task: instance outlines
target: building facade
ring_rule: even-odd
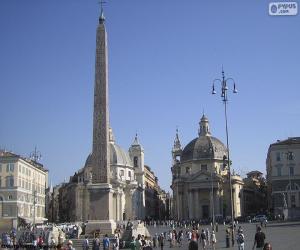
[[[37,223],[45,222],[45,191],[48,185],[48,170],[43,167],[43,165],[37,162],[6,151],[0,151],[0,219],[8,219],[17,221],[17,218],[23,218],[26,222]]]
[[[268,151],[266,163],[268,191],[268,203],[270,212],[277,216],[283,216],[287,219],[291,219],[300,218],[300,137],[292,137],[285,140],[279,141],[270,145]]]
[[[267,214],[268,210],[267,204],[267,189],[266,180],[263,176],[263,175],[264,174],[259,171],[252,171],[248,173],[247,172],[247,177],[243,179],[244,185],[242,195],[242,215],[245,216],[253,216],[259,214]]]
[[[162,220],[168,219],[170,211],[168,205],[169,207],[169,200],[170,198],[168,193],[161,189],[158,183],[158,179],[155,175],[155,174],[151,169],[149,166],[145,165],[145,174],[144,172],[145,180],[145,203],[146,207],[145,212],[147,219]]]
[[[172,183],[171,187],[173,191],[173,215],[175,219],[184,220],[190,219],[205,220],[214,217],[222,217],[231,216],[231,207],[229,186],[228,169],[224,164],[224,156],[227,157],[227,149],[221,141],[211,135],[207,117],[203,115],[199,124],[200,126],[198,133],[198,137],[193,140],[182,149],[177,130],[177,132],[172,152],[173,160],[173,165],[171,169],[172,173]],[[234,217],[241,216],[241,191],[243,187],[243,182],[240,176],[236,175],[232,175],[232,193]]]

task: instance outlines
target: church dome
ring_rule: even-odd
[[[214,137],[210,136],[201,136],[197,138],[196,138],[189,143],[183,150],[181,158],[181,162],[193,160],[210,159],[223,159],[223,156],[227,154],[227,151],[225,145],[218,139]]]
[[[193,160],[212,159],[223,159],[223,155],[227,155],[227,150],[224,144],[218,139],[212,136],[209,129],[209,122],[206,116],[203,115],[200,122],[199,136],[186,145],[182,152],[181,159],[182,162]]]
[[[130,166],[132,166],[132,163],[128,153],[123,150],[120,146],[114,143],[110,143],[110,164],[113,165]]]
[[[115,143],[114,136],[111,128],[109,128],[109,139],[110,165],[127,166],[133,166],[131,159],[128,153]],[[92,166],[92,154],[89,154],[86,161],[85,166]]]

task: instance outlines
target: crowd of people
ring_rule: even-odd
[[[88,250],[92,244],[92,250],[109,249],[118,250],[126,246],[133,250],[144,250],[172,248],[174,247],[186,249],[187,245],[189,250],[204,249],[216,249],[217,239],[217,234],[219,227],[217,223],[214,225],[201,225],[194,221],[184,221],[180,222],[174,221],[145,221],[144,223],[151,227],[162,227],[156,231],[163,233],[156,233],[150,237],[139,234],[137,237],[132,237],[131,241],[126,244],[120,238],[123,230],[132,228],[132,222],[127,222],[127,225],[119,225],[115,232],[114,236],[109,238],[107,234],[100,239],[99,234],[95,234],[93,238],[84,237],[82,240],[82,250]],[[23,246],[27,243],[34,249],[55,248],[69,250],[74,250],[72,239],[69,239],[66,243],[60,232],[57,238],[53,237],[48,233],[54,228],[45,227],[41,228],[33,228],[26,230],[17,238],[17,232],[14,228],[9,232],[2,233],[2,247],[18,249],[18,247]],[[246,241],[244,231],[241,225],[233,224],[225,225],[225,243],[227,248],[235,245],[236,249],[241,250],[245,250]],[[271,244],[265,242],[266,236],[260,225],[256,225],[256,232],[253,241],[252,249],[268,250],[272,250]],[[78,227],[63,226],[58,229],[66,235],[78,237]]]

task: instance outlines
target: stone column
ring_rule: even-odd
[[[192,190],[189,190],[188,193],[188,203],[189,219],[191,219],[193,215],[193,211],[192,198]]]
[[[199,189],[196,189],[195,192],[195,197],[194,202],[195,200],[195,207],[194,205],[195,209],[195,216],[193,217],[198,218],[200,218],[199,203]]]
[[[116,192],[116,218],[115,218],[118,222],[119,218],[119,212],[120,208],[119,210],[120,203],[119,196],[119,192]]]

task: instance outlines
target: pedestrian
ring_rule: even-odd
[[[92,246],[92,250],[100,250],[100,240],[98,235],[96,235],[95,239],[93,241]],[[88,242],[87,243],[88,245]]]
[[[133,235],[129,246],[131,250],[136,250],[136,245],[135,238]]]
[[[244,231],[240,228],[242,227],[240,227],[237,234],[237,240],[238,250],[244,250],[245,248],[245,238],[243,232]]]
[[[74,246],[73,248],[73,243],[70,239],[67,243],[67,245],[65,249],[68,250],[75,250]]]
[[[42,235],[40,235],[37,240],[37,245],[38,249],[42,249],[43,247],[43,243],[44,243]]]
[[[138,250],[142,250],[142,246],[141,235],[139,234],[136,240],[136,249]]]
[[[158,239],[161,250],[163,250],[164,246],[164,237],[163,232],[159,237]]]
[[[261,227],[259,225],[257,228],[257,232],[256,232],[254,240],[253,249],[254,250],[256,246],[256,249],[262,250],[264,246],[265,242],[265,238],[266,238],[265,234],[261,231]]]
[[[216,235],[214,231],[215,230],[212,230],[211,235],[211,241],[212,249],[215,250],[215,245],[217,241],[216,239]]]
[[[272,247],[270,243],[265,243],[264,248],[263,246],[263,250],[272,250]]]
[[[56,247],[56,243],[54,237],[51,237],[50,244],[50,248],[55,248]]]
[[[207,227],[205,232],[206,236],[207,244],[210,245],[210,232],[208,228]]]
[[[85,239],[83,239],[82,244],[82,249],[84,250],[88,250],[89,248],[89,243],[88,236],[85,236]]]
[[[205,249],[206,249],[207,242],[205,241],[207,241],[206,236],[204,229],[202,229],[202,231],[200,235],[200,240],[202,244],[202,248]]]
[[[226,237],[225,235],[226,239],[226,248],[229,248],[230,246],[230,230],[228,227],[226,230]]]
[[[188,250],[198,250],[198,243],[196,241],[192,240],[191,240],[188,247]]]
[[[107,234],[105,234],[105,237],[103,239],[103,250],[109,250],[110,245],[110,241]]]
[[[119,246],[120,242],[118,234],[116,234],[115,237],[115,241],[114,246],[115,244],[115,250],[119,250]]]
[[[156,232],[155,235],[153,238],[153,246],[154,248],[158,247],[158,236]]]

